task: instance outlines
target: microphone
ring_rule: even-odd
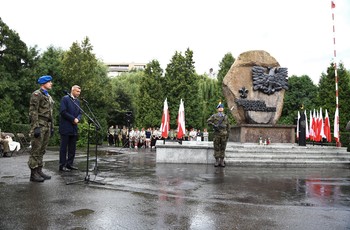
[[[87,100],[85,98],[81,98],[83,102],[86,102],[84,103],[89,104]]]
[[[63,90],[64,94],[68,95],[72,100],[73,98],[70,93],[66,90]]]

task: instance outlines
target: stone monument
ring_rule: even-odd
[[[265,51],[257,50],[255,51],[248,51],[240,54],[229,70],[223,81],[223,92],[229,108],[237,123],[231,130],[230,141],[243,143],[248,142],[265,143],[275,142],[276,143],[295,143],[295,125],[278,125],[276,124],[282,113],[283,103],[285,91],[288,90],[288,69],[281,67],[274,57]]]

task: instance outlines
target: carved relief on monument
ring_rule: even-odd
[[[284,94],[288,87],[288,69],[280,67],[278,62],[268,52],[259,50],[257,51],[250,51],[240,54],[228,72],[223,81],[223,91],[229,108],[235,108],[230,111],[236,120],[237,124],[276,124],[281,115],[283,106]]]

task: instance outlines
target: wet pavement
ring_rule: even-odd
[[[294,168],[234,167],[216,168],[211,165],[189,164],[155,164],[155,152],[148,149],[131,150],[105,147],[99,150],[97,158],[92,150],[87,164],[87,156],[82,151],[76,158],[77,171],[63,173],[58,171],[58,150],[49,151],[44,157],[46,162],[45,171],[53,177],[43,183],[29,182],[30,172],[26,164],[29,155],[15,155],[10,158],[0,158],[0,229],[171,229],[350,229],[350,168]],[[108,154],[104,150],[111,150]]]

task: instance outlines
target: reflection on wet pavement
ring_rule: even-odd
[[[350,170],[346,168],[292,168],[234,167],[229,165],[224,168],[216,168],[211,165],[189,164],[155,164],[155,152],[140,150],[120,153],[100,152],[97,158],[91,155],[88,165],[83,151],[76,159],[75,166],[80,167],[78,171],[58,172],[58,151],[52,151],[46,157],[45,171],[52,175],[52,179],[41,183],[33,183],[29,181],[30,173],[27,166],[28,156],[18,156],[0,160],[0,229],[125,229],[129,230],[142,229],[198,229],[202,230],[223,229],[316,229],[350,229]],[[77,182],[67,186],[65,182]],[[90,176],[89,181],[85,181],[86,175]]]
[[[223,201],[230,203],[241,203],[261,205],[280,205],[313,206],[350,207],[350,174],[349,169],[333,168],[290,168],[236,167],[216,168],[211,165],[183,164],[156,164],[154,152],[139,149],[122,154],[104,154],[90,158],[88,174],[91,180],[101,180],[105,183],[104,188],[157,195],[159,202],[170,201],[178,205],[185,199],[193,201],[205,199],[212,202]],[[81,172],[74,172],[63,176],[67,182],[83,178],[86,171],[86,159],[80,158],[77,162]]]

